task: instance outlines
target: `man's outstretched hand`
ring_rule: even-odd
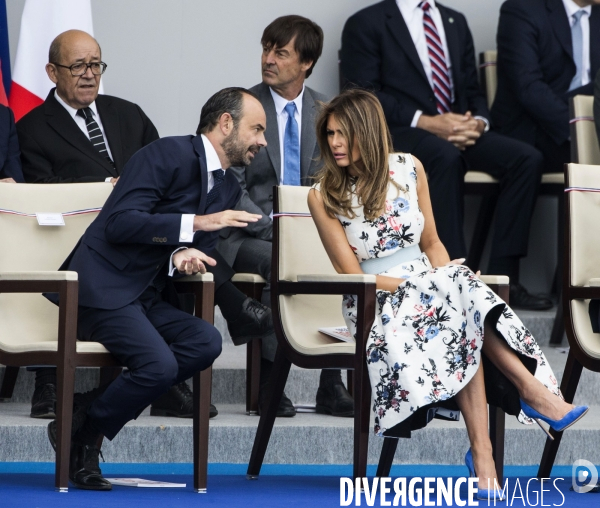
[[[173,264],[180,273],[184,273],[188,275],[192,275],[198,273],[202,274],[206,273],[206,268],[205,264],[212,266],[216,266],[216,261],[202,252],[194,248],[190,248],[178,251],[173,256]]]
[[[249,213],[245,211],[226,210],[218,213],[194,217],[193,231],[207,231],[207,232],[219,230],[228,227],[246,227],[248,223],[257,222],[261,217],[261,215]]]

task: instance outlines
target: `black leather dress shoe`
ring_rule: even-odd
[[[248,297],[242,304],[242,311],[239,317],[235,320],[227,323],[228,329],[234,345],[241,345],[246,343],[255,338],[259,338],[268,334],[273,333],[273,326],[271,310],[256,300]]]
[[[56,402],[56,385],[49,383],[36,387],[32,396],[30,417],[44,419],[54,419],[56,416],[55,412]]]
[[[99,456],[103,456],[100,450],[97,446],[91,446],[73,442],[71,446],[69,477],[70,481],[78,488],[86,490],[91,490],[108,491],[112,489],[112,484],[103,477],[99,465]]]
[[[294,417],[296,414],[296,410],[291,400],[283,393],[278,407],[276,417]],[[258,413],[260,416],[264,408],[266,410],[266,394],[267,390],[260,390],[259,397],[258,409]]]
[[[151,416],[163,416],[185,418],[193,418],[193,394],[186,382],[182,383],[172,386],[169,391],[154,401],[151,406],[150,413]],[[209,416],[211,419],[219,414],[215,406],[211,404]]]
[[[325,414],[341,417],[354,417],[354,401],[341,380],[328,380],[321,383],[316,394],[316,413]]]
[[[528,310],[546,310],[553,307],[552,301],[544,297],[533,295],[523,286],[519,283],[515,284],[511,284],[509,293],[510,297],[509,304],[512,308]]]

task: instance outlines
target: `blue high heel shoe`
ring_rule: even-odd
[[[504,501],[503,492],[495,489],[482,489],[478,488],[477,495],[477,500],[490,501]],[[472,454],[470,447],[465,456],[465,463],[469,471],[470,477],[476,477],[475,469]]]
[[[541,421],[546,422],[554,431],[561,432],[563,431],[575,423],[580,419],[588,412],[589,408],[588,406],[576,406],[570,411],[560,420],[553,420],[539,413],[522,400],[520,400],[521,409],[526,416],[535,420],[540,427],[548,436],[552,441],[554,438],[548,431],[548,430],[541,425]]]

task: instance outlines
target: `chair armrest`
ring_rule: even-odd
[[[589,286],[592,287],[600,287],[600,278],[593,278],[589,280]]]
[[[78,273],[73,271],[31,271],[27,272],[0,272],[0,281],[61,281],[65,280],[70,281],[74,281],[78,280]]]
[[[234,283],[249,283],[262,284],[266,284],[267,282],[263,277],[257,274],[251,273],[236,273],[231,280]]]
[[[319,282],[334,283],[344,282],[359,283],[376,283],[376,275],[368,274],[334,274],[330,275],[320,274],[302,274],[297,276],[298,282],[314,282],[321,283]]]
[[[494,284],[497,285],[509,285],[509,277],[504,275],[482,275],[478,278],[483,282],[488,285]]]
[[[200,282],[214,282],[214,277],[212,273],[198,274],[200,273],[192,275],[187,275],[173,280],[175,283]]]

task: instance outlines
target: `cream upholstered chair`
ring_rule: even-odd
[[[594,122],[593,104],[594,100],[593,96],[579,95],[571,98],[570,103],[571,147],[571,156],[572,162],[580,164],[596,165],[600,165],[600,148]]]
[[[0,254],[0,363],[12,367],[38,364],[57,366],[57,444],[55,485],[58,491],[68,490],[68,471],[75,368],[79,366],[119,366],[111,354],[99,343],[76,341],[78,299],[78,273],[70,271],[57,271],[106,200],[112,190],[110,183],[85,183],[81,184],[0,184],[0,236],[3,240]],[[208,418],[210,399],[210,369],[202,373],[202,390],[198,373],[194,379],[195,408],[194,413],[194,477],[196,490],[206,489],[206,480],[208,441]],[[212,321],[213,309],[213,284],[212,275],[188,278],[180,284],[189,285],[196,293],[196,313]],[[33,213],[63,213],[64,226],[40,226]],[[42,292],[59,293],[60,307],[55,306],[42,296]]]
[[[570,347],[561,383],[561,390],[566,401],[570,403],[573,401],[583,368],[600,373],[600,334],[593,331],[589,308],[591,299],[600,299],[600,264],[598,256],[600,249],[600,240],[597,234],[597,225],[600,218],[600,166],[569,164],[565,168],[566,195],[565,268],[563,283],[563,304],[567,335]],[[555,441],[547,439],[538,473],[538,478],[549,477],[562,437],[562,432],[551,431]]]
[[[600,150],[593,117],[593,96],[578,95],[570,99],[571,162],[581,164],[600,164]],[[552,174],[543,175],[541,192],[554,193],[559,197],[559,238],[564,238],[564,219],[565,215],[563,194],[564,184],[564,174]],[[550,343],[556,345],[561,343],[564,332],[563,306],[560,298],[551,335]],[[560,240],[558,254],[559,266],[557,272],[557,283],[560,284],[562,279],[561,270],[563,263],[561,262],[563,251]]]
[[[372,398],[366,363],[366,342],[375,314],[375,275],[341,275],[336,273],[322,244],[315,225],[309,214],[307,199],[309,187],[281,186],[274,188],[274,216],[272,286],[272,308],[278,346],[270,384],[267,410],[261,414],[248,469],[248,479],[258,478],[273,426],[277,408],[292,364],[311,369],[333,368],[354,369],[353,392],[355,403],[354,428],[354,477],[364,477],[366,472],[369,426]],[[356,345],[331,338],[317,331],[321,327],[345,326],[341,311],[341,298],[343,294],[358,294]],[[502,439],[493,439],[495,452],[503,453],[504,413],[494,411],[490,429]],[[379,470],[389,473],[397,443],[397,439],[385,439]],[[488,283],[503,283],[501,296],[508,297],[507,277],[489,278]],[[497,463],[503,464],[500,457]]]

